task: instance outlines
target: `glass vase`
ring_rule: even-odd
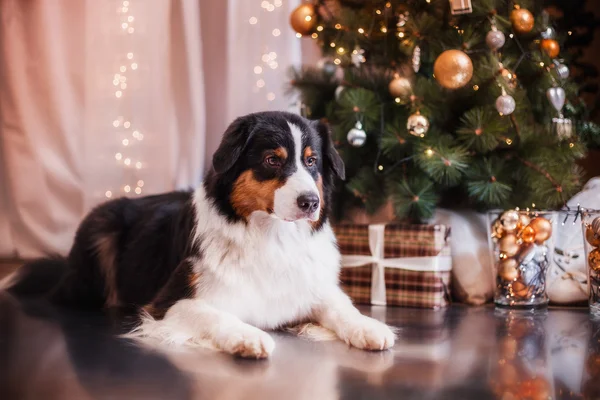
[[[589,294],[588,298],[590,311],[594,316],[600,316],[600,211],[584,211],[582,215],[582,227],[583,231],[585,252],[584,257],[586,261],[588,277],[588,286]]]
[[[488,227],[489,249],[492,260],[495,292],[494,299],[496,305],[518,308],[531,308],[547,306],[548,298],[546,291],[546,278],[553,245],[553,233],[556,220],[554,212],[508,210],[506,211],[492,211],[488,213]]]

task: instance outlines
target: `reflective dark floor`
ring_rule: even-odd
[[[352,349],[339,342],[309,342],[285,333],[274,333],[277,344],[273,358],[266,361],[249,361],[203,350],[166,354],[140,348],[115,336],[115,329],[102,318],[61,312],[38,303],[22,303],[0,291],[0,399],[323,399],[541,399],[600,398],[600,322],[591,321],[586,309],[552,309],[537,313],[496,310],[492,307],[470,308],[456,306],[444,311],[373,307],[362,310],[400,328],[400,338],[393,351],[374,353]]]

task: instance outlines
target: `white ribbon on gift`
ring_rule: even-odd
[[[341,263],[343,268],[347,268],[360,267],[369,264],[373,264],[371,286],[371,304],[376,305],[386,305],[385,268],[396,268],[414,271],[435,272],[452,270],[452,263],[451,256],[402,257],[398,258],[384,258],[384,254],[385,224],[374,224],[369,226],[368,238],[371,255],[342,255]]]

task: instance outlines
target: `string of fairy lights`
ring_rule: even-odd
[[[139,178],[137,171],[143,168],[143,161],[136,156],[139,152],[134,151],[137,145],[144,140],[144,135],[131,121],[131,114],[127,101],[128,79],[134,75],[139,66],[134,53],[129,50],[118,55],[119,65],[118,69],[112,76],[113,93],[116,104],[116,115],[111,123],[121,148],[114,155],[116,163],[123,169],[123,183],[118,190],[108,189],[105,193],[105,198],[111,198],[117,195],[127,195],[132,194],[141,195],[143,191],[144,181]],[[117,16],[120,32],[126,38],[135,33],[135,17],[132,12],[132,0],[124,0],[117,6]],[[124,46],[130,46],[133,40],[123,40]]]
[[[254,93],[266,93],[265,96],[270,103],[276,99],[276,94],[271,90],[269,90],[267,83],[268,70],[276,70],[279,66],[277,53],[269,48],[268,44],[264,44],[261,46],[263,50],[260,59],[253,68],[253,72],[256,76],[256,81],[253,90]],[[283,6],[283,0],[273,0],[271,1],[265,0],[261,2],[261,9],[257,15],[253,15],[249,18],[248,23],[255,28],[260,23],[261,15],[265,15],[262,13],[272,13]],[[271,30],[271,35],[276,38],[280,36],[283,32],[278,28],[276,27]]]

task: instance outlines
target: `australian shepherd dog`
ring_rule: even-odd
[[[360,349],[384,350],[394,345],[395,333],[383,323],[361,314],[339,287],[340,256],[329,220],[332,189],[336,177],[344,179],[344,164],[334,148],[327,125],[284,112],[261,112],[238,118],[229,126],[213,158],[212,167],[203,183],[193,191],[184,191],[138,198],[120,198],[105,203],[92,210],[79,226],[71,251],[64,260],[37,261],[38,267],[63,268],[61,280],[49,293],[50,299],[59,304],[96,309],[132,308],[140,318],[132,336],[185,344],[202,344],[238,356],[256,358],[269,357],[276,344],[266,331],[308,322],[320,325],[345,342]],[[6,289],[16,288],[27,280],[27,266],[3,283]]]

